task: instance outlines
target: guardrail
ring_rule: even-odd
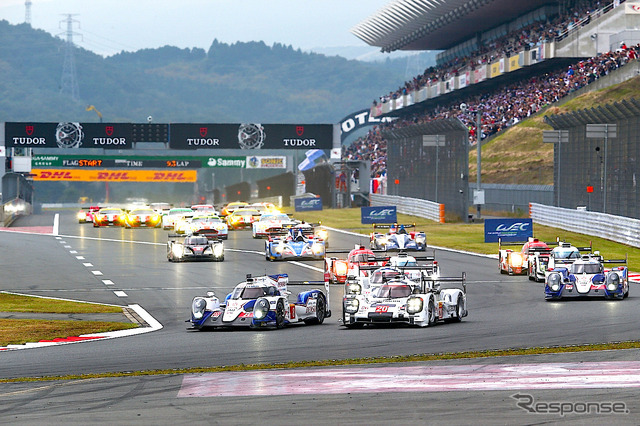
[[[32,211],[32,206],[24,200],[19,198],[15,198],[2,205],[2,222],[4,227],[9,227],[19,216],[26,215],[30,215]]]
[[[370,194],[370,206],[383,206],[392,205],[396,206],[397,212],[425,218],[443,223],[445,223],[445,205],[443,204],[421,199],[406,197],[375,194]]]
[[[540,204],[530,203],[530,216],[534,222],[543,225],[562,229],[587,235],[596,236],[640,248],[640,220],[637,219],[583,210],[577,210],[548,206]]]

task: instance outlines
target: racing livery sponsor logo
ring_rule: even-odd
[[[58,181],[62,180],[75,181],[101,181],[124,182],[195,182],[197,177],[196,170],[186,170],[178,172],[171,171],[151,170],[106,170],[84,169],[33,169],[34,180],[49,181]]]
[[[379,206],[377,207],[361,207],[361,224],[387,223],[397,223],[397,215],[396,206]]]

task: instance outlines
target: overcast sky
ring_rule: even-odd
[[[123,51],[134,51],[144,48],[153,48],[169,45],[185,48],[199,47],[207,50],[214,39],[227,43],[239,41],[263,41],[268,45],[278,42],[305,50],[317,48],[356,46],[368,46],[351,33],[350,29],[392,1],[390,0],[31,0],[31,23],[34,28],[42,29],[54,35],[62,35],[66,32],[65,14],[74,14],[74,41],[77,45],[102,55],[110,55]],[[0,18],[14,24],[25,23],[25,0],[0,0]]]

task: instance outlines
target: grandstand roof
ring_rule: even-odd
[[[352,33],[369,45],[380,47],[383,52],[389,52],[397,50],[444,50],[454,46],[472,37],[479,32],[485,31],[512,20],[545,4],[556,3],[552,0],[396,0],[387,5],[371,16],[351,29]]]

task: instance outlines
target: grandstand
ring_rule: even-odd
[[[622,1],[604,2],[580,0],[510,2],[499,0],[451,0],[440,2],[425,0],[397,0],[380,10],[352,29],[352,33],[370,45],[378,47],[384,52],[399,50],[441,50],[437,58],[437,64],[398,88],[380,96],[371,107],[371,115],[378,117],[395,116],[396,120],[378,126],[343,150],[344,160],[363,159],[372,161],[372,178],[380,180],[386,177],[398,183],[398,176],[387,176],[386,160],[394,161],[387,149],[392,130],[452,118],[461,120],[469,130],[469,143],[475,143],[477,136],[474,115],[460,110],[459,105],[463,102],[482,115],[480,137],[484,140],[505,130],[568,95],[636,59],[640,51],[640,31],[636,30],[640,21],[640,5]],[[375,185],[383,190],[388,188],[390,194],[410,196],[411,191],[401,183],[396,185]],[[407,167],[413,170],[422,170],[417,165]]]

